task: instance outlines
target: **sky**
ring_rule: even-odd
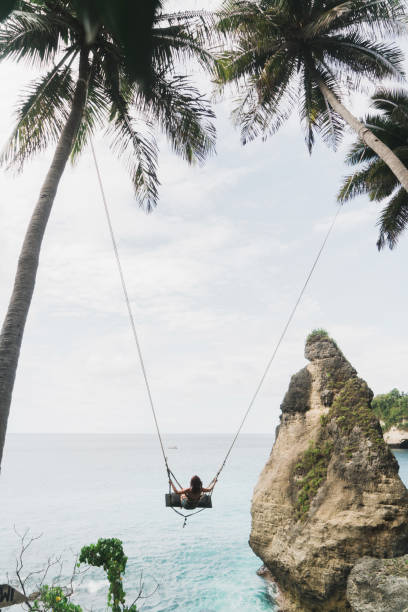
[[[274,138],[242,147],[229,118],[231,99],[216,104],[218,137],[217,154],[202,167],[189,167],[174,155],[161,137],[159,208],[148,216],[137,205],[125,170],[110,151],[102,133],[96,137],[95,143],[160,425],[164,432],[235,432],[263,372],[336,211],[336,193],[347,168],[343,165],[344,147],[335,154],[320,143],[310,157],[295,115]],[[26,328],[9,421],[9,432],[58,432],[151,433],[154,427],[125,307],[90,150],[86,150],[76,167],[67,167],[58,192],[44,242],[35,293]],[[396,250],[378,253],[376,249],[378,206],[361,197],[345,206],[268,377],[245,426],[244,432],[273,432],[279,420],[279,407],[292,375],[307,363],[303,355],[306,335],[314,328],[326,328],[355,368],[377,394],[395,388],[408,391],[408,351],[406,317],[408,236],[404,236]],[[23,237],[52,154],[51,150],[27,164],[21,175],[0,170],[0,317],[5,315]],[[5,63],[0,66],[0,140],[5,143],[14,123],[13,111],[21,89],[37,74],[30,68]],[[363,98],[350,101],[353,112],[361,113]],[[201,7],[198,1],[177,2],[177,8]]]

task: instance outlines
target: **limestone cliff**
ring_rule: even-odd
[[[351,568],[361,556],[391,557],[408,553],[408,492],[398,476],[398,463],[384,442],[380,425],[371,408],[372,392],[343,355],[335,343],[324,332],[312,333],[306,342],[305,356],[311,363],[293,377],[281,407],[281,422],[272,452],[255,488],[252,505],[252,523],[250,545],[271,572],[285,597],[285,610],[343,612],[349,608],[346,602],[346,581]]]
[[[393,559],[378,559],[370,557],[363,557],[352,569],[347,582],[347,598],[351,605],[353,612],[408,612],[408,555]]]

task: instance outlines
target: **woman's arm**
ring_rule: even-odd
[[[175,493],[179,495],[185,494],[189,489],[185,489],[177,490],[171,479],[170,478],[169,483],[172,488],[174,492]]]
[[[181,493],[176,489],[176,488],[174,484],[171,479],[169,479],[169,483],[171,487],[172,488],[174,493],[179,494]]]
[[[217,481],[216,479],[212,484],[211,482],[211,486],[207,488],[202,487],[202,492],[207,493],[212,492],[215,485]]]

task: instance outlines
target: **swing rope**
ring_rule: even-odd
[[[109,208],[100,170],[95,151],[92,139],[90,139],[90,144],[96,172],[102,200],[104,208],[114,252],[121,283],[133,335],[135,342],[150,406],[153,416],[154,421],[167,474],[169,481],[169,491],[171,494],[171,486],[170,481],[172,477],[181,490],[182,486],[174,474],[170,469],[165,451],[162,437],[159,426],[152,394],[142,353],[133,313],[122,266]],[[186,527],[187,519],[203,511],[205,508],[199,510],[186,515],[178,511],[175,507],[171,507],[174,512],[181,516],[184,520],[183,527]]]
[[[335,214],[307,277],[303,286],[275,347],[271,357],[265,369],[237,431],[222,463],[212,482],[216,482],[224,467],[252,408],[257,398],[267,376],[281,344],[284,339],[300,303],[323,252],[341,211],[340,205]],[[357,172],[357,169],[352,176],[346,190],[345,195],[347,195],[351,187],[354,178]],[[358,165],[360,164],[368,146],[364,146],[359,161]]]
[[[90,140],[91,149],[97,175],[100,190],[115,256],[132,331],[136,346],[150,406],[152,413],[169,482],[169,491],[171,492],[170,481],[172,477],[181,489],[182,487],[169,466],[158,421],[150,385],[137,332],[126,283],[113,228],[111,216],[94,147],[92,140]],[[279,349],[285,337],[323,252],[342,208],[338,207],[336,212],[301,290],[276,345],[257,386],[242,420],[222,462],[220,467],[210,484],[215,485],[221,473],[225,466],[253,406],[261,390]],[[184,519],[184,528],[188,518],[201,512],[206,508],[202,508],[197,511],[186,515],[172,506],[172,510]],[[365,147],[361,156],[361,160],[365,151]],[[350,181],[348,188],[349,189],[352,181]]]
[[[336,222],[341,210],[339,206],[315,259],[309,273],[292,310],[270,358],[265,369],[242,420],[222,463],[213,481],[217,481],[219,476],[224,468],[233,448],[262,387],[267,376],[278,351],[285,337],[289,327],[292,321],[317,265]]]
[[[133,335],[137,349],[145,385],[160,445],[166,469],[168,475],[170,475],[170,471],[157,418],[151,390],[143,357],[134,319],[126,283],[115,236],[110,212],[96,155],[92,139],[91,138],[90,144],[98,180],[100,190],[105,212],[115,256],[123,292]]]

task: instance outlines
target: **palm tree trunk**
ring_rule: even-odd
[[[61,133],[51,165],[41,189],[38,201],[30,221],[25,237],[19,259],[13,291],[0,335],[0,467],[2,458],[12,395],[24,329],[35,285],[41,246],[47,224],[60,180],[71,152],[74,141],[82,119],[87,97],[88,85],[90,72],[88,48],[80,52],[79,72],[70,113],[65,126]]]
[[[340,101],[334,93],[320,80],[318,84],[324,96],[330,105],[358,135],[360,139],[378,155],[391,170],[408,193],[408,169],[400,160],[389,147],[376,137],[372,131],[355,117]]]

